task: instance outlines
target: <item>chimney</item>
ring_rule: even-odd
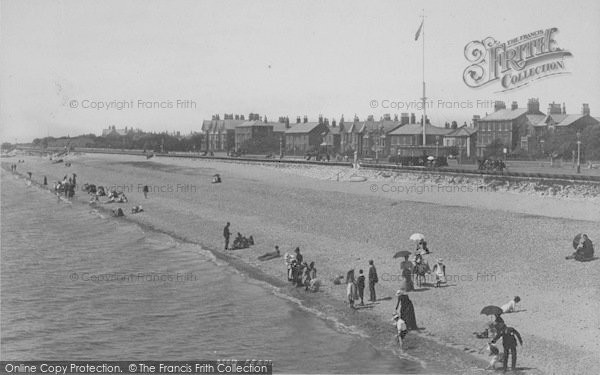
[[[563,103],[562,110],[562,114],[565,114],[566,116],[566,106],[564,102]]]
[[[404,125],[409,123],[410,122],[410,118],[408,113],[401,113],[400,122],[401,125]]]
[[[494,108],[494,112],[496,112],[502,109],[506,109],[506,105],[505,105],[504,101],[495,101]]]
[[[367,121],[372,122],[374,121],[374,116],[372,115],[368,115],[367,120]]]
[[[343,126],[344,122],[344,116],[342,115],[340,119],[339,124],[341,126]]]
[[[539,109],[539,100],[536,98],[531,98],[528,100],[527,109],[528,109],[527,112],[529,114],[535,114],[540,112]]]
[[[589,104],[585,103],[582,106],[582,114],[584,115],[588,115],[588,116],[590,115],[590,111]]]
[[[384,120],[389,121],[391,121],[391,115],[389,114],[384,114]]]
[[[550,115],[557,114],[561,114],[562,112],[560,104],[552,102],[552,103],[549,104],[547,114]]]
[[[308,118],[307,115],[304,115],[303,120],[304,123],[307,123],[308,122]]]
[[[411,113],[410,118],[410,124],[415,124],[416,122],[416,117],[414,113]]]
[[[318,120],[319,125],[323,124],[324,123],[323,118],[323,116],[321,115],[319,115]]]
[[[296,121],[296,123],[301,123],[301,117],[299,116],[297,116]]]
[[[336,120],[334,119],[332,119],[332,124],[331,122],[332,126],[332,127],[336,127]]]
[[[513,101],[511,105],[511,110],[513,110],[513,111],[517,109],[518,109],[518,103],[515,101]]]
[[[473,115],[472,124],[473,122],[473,127],[477,127],[477,123],[480,119],[480,115]]]

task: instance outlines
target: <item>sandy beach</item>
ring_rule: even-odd
[[[473,337],[473,332],[482,330],[490,319],[478,313],[484,305],[502,305],[516,295],[521,296],[520,312],[505,315],[504,322],[520,331],[525,345],[519,348],[519,365],[526,374],[597,374],[593,361],[600,356],[600,292],[600,260],[580,263],[563,259],[572,251],[571,242],[575,234],[585,232],[598,245],[600,238],[600,198],[576,196],[554,197],[513,190],[475,189],[482,184],[477,181],[448,182],[445,178],[432,178],[336,167],[246,164],[174,158],[145,158],[121,155],[72,155],[67,159],[73,164],[69,168],[39,157],[24,157],[26,162],[18,165],[18,173],[33,172],[33,181],[40,182],[47,176],[49,185],[75,172],[79,185],[90,183],[116,187],[128,196],[130,202],[121,205],[128,219],[188,241],[200,243],[204,248],[223,252],[222,228],[228,220],[232,223],[232,232],[255,236],[256,245],[249,249],[227,252],[226,256],[262,272],[266,279],[286,280],[283,259],[259,263],[256,258],[278,245],[284,253],[300,247],[305,260],[316,262],[319,278],[324,281],[323,294],[304,296],[321,309],[342,307],[346,287],[334,285],[330,280],[352,268],[368,270],[368,259],[374,259],[379,275],[378,298],[392,297],[343,318],[371,332],[381,330],[376,340],[389,340],[390,331],[367,328],[388,324],[395,304],[395,292],[398,286],[399,263],[391,257],[398,250],[414,250],[414,244],[408,240],[411,233],[420,232],[426,236],[432,253],[427,260],[432,265],[439,256],[444,259],[449,277],[448,286],[439,289],[427,287],[410,293],[422,331],[412,334],[421,345],[441,345],[448,348],[448,358],[473,359],[473,367],[480,366],[485,357],[476,353],[487,341]],[[129,214],[131,207],[142,204],[145,212],[135,215]],[[223,184],[210,184],[213,173],[221,173]],[[145,200],[141,188],[144,184],[151,187],[149,198]],[[88,196],[79,189],[75,199],[85,202]],[[365,182],[349,182],[350,176],[363,176]],[[102,205],[112,209],[118,204]]]

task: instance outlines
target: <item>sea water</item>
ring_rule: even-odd
[[[1,266],[0,357],[4,360],[136,360],[246,359],[273,360],[274,372],[313,373],[412,373],[425,372],[419,363],[373,347],[365,338],[331,319],[302,308],[283,293],[268,284],[251,279],[196,245],[178,242],[167,235],[146,230],[124,219],[110,217],[82,204],[66,202],[7,173],[3,173],[1,189]]]

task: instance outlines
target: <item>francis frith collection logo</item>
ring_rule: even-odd
[[[514,38],[502,43],[491,37],[486,38],[480,41],[473,41],[466,45],[464,52],[465,57],[471,64],[464,70],[463,79],[466,85],[473,88],[477,88],[498,81],[501,86],[500,92],[515,89],[527,85],[536,80],[551,76],[567,74],[564,58],[572,56],[569,51],[559,48],[554,36],[558,31],[557,27],[544,30],[539,30]]]

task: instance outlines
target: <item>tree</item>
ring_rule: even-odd
[[[458,125],[456,121],[452,121],[451,125],[451,129],[457,129],[458,127]]]
[[[486,148],[486,157],[501,157],[503,154],[503,150],[505,146],[502,140],[498,138],[495,138]]]
[[[600,124],[586,127],[582,132],[581,137],[582,144],[581,145],[582,153],[582,157],[586,160],[600,160]]]

